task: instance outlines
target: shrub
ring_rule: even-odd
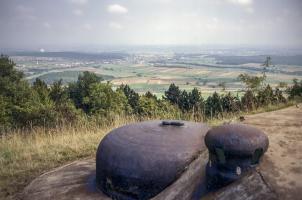
[[[299,81],[296,79],[293,80],[293,85],[286,90],[287,94],[288,92],[289,98],[290,99],[300,98],[301,100],[302,94],[302,80]]]

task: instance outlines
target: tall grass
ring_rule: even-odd
[[[26,131],[16,130],[1,136],[0,141],[0,199],[16,194],[35,177],[44,172],[50,169],[68,162],[79,159],[94,156],[98,144],[103,137],[112,129],[131,122],[137,121],[137,119],[133,117],[129,117],[127,118],[118,118],[108,125],[101,125],[103,126],[94,125],[80,124],[75,127],[67,126],[50,129],[40,128],[35,128]]]
[[[65,125],[55,128],[33,128],[29,130],[14,130],[0,136],[0,199],[7,198],[16,198],[16,196],[33,178],[50,169],[75,160],[85,158],[94,157],[96,149],[101,139],[111,130],[122,125],[133,122],[147,119],[140,119],[132,116],[128,117],[118,117],[118,116],[110,122],[100,124],[94,123],[81,123],[76,126]],[[239,115],[244,115],[249,113],[226,114],[225,113],[222,118],[208,119],[207,123],[211,125],[217,125],[225,121],[236,121]],[[265,112],[275,110],[293,105],[294,101],[287,104],[281,104],[274,106],[269,106],[253,111],[253,113],[260,112]],[[184,118],[190,121],[190,115]]]

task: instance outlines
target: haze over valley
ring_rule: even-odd
[[[272,61],[272,65],[267,71],[267,81],[273,86],[277,86],[280,82],[291,83],[294,78],[301,79],[302,73],[302,55],[301,50],[297,49],[247,48],[239,47],[227,47],[177,46],[134,46],[132,47],[120,47],[115,50],[104,52],[79,52],[72,51],[64,52],[48,52],[44,50],[36,51],[29,51],[7,52],[17,64],[18,69],[24,72],[28,80],[33,81],[37,78],[43,79],[46,83],[51,84],[55,81],[62,79],[65,84],[71,82],[76,81],[79,74],[84,71],[88,71],[93,72],[103,77],[104,81],[110,81],[116,87],[122,84],[128,84],[132,88],[139,93],[151,92],[161,96],[171,83],[179,85],[182,89],[186,89],[190,90],[197,87],[206,95],[215,91],[224,91],[240,92],[244,87],[237,78],[239,74],[246,73],[253,75],[258,75],[262,73],[263,68],[263,64],[267,56],[271,56]]]

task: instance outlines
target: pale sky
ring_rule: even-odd
[[[170,0],[41,0],[0,0],[0,48],[35,48],[62,47],[98,45],[196,45],[213,44],[236,45],[277,45],[302,47],[302,0]]]

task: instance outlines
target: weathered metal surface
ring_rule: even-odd
[[[177,122],[149,121],[127,125],[114,130],[105,137],[101,142],[98,149],[96,159],[96,181],[98,188],[111,197],[118,199],[149,199],[157,194],[175,181],[191,162],[198,156],[200,152],[205,150],[204,140],[204,136],[208,129],[206,125],[198,123],[188,122],[183,122],[184,124]]]
[[[206,192],[205,183],[206,179],[205,168],[208,158],[208,156],[207,152],[204,152],[199,155],[199,157],[195,160],[187,167],[186,171],[182,174],[180,178],[179,178],[169,186],[153,198],[150,200],[200,200],[200,196],[201,196]]]
[[[226,154],[238,156],[252,156],[257,148],[262,148],[264,153],[267,150],[269,142],[267,136],[259,129],[248,125],[242,124],[229,124],[223,125],[218,127],[212,128],[207,134],[205,138],[205,142],[208,148],[211,152],[215,152],[215,148],[222,148]]]
[[[205,137],[205,143],[209,150],[209,161],[206,168],[207,174],[208,186],[215,189],[224,186],[229,183],[234,181],[245,175],[250,169],[255,167],[259,162],[263,154],[267,151],[268,145],[268,139],[266,135],[260,130],[250,126],[241,124],[229,124],[217,127],[210,130]]]

